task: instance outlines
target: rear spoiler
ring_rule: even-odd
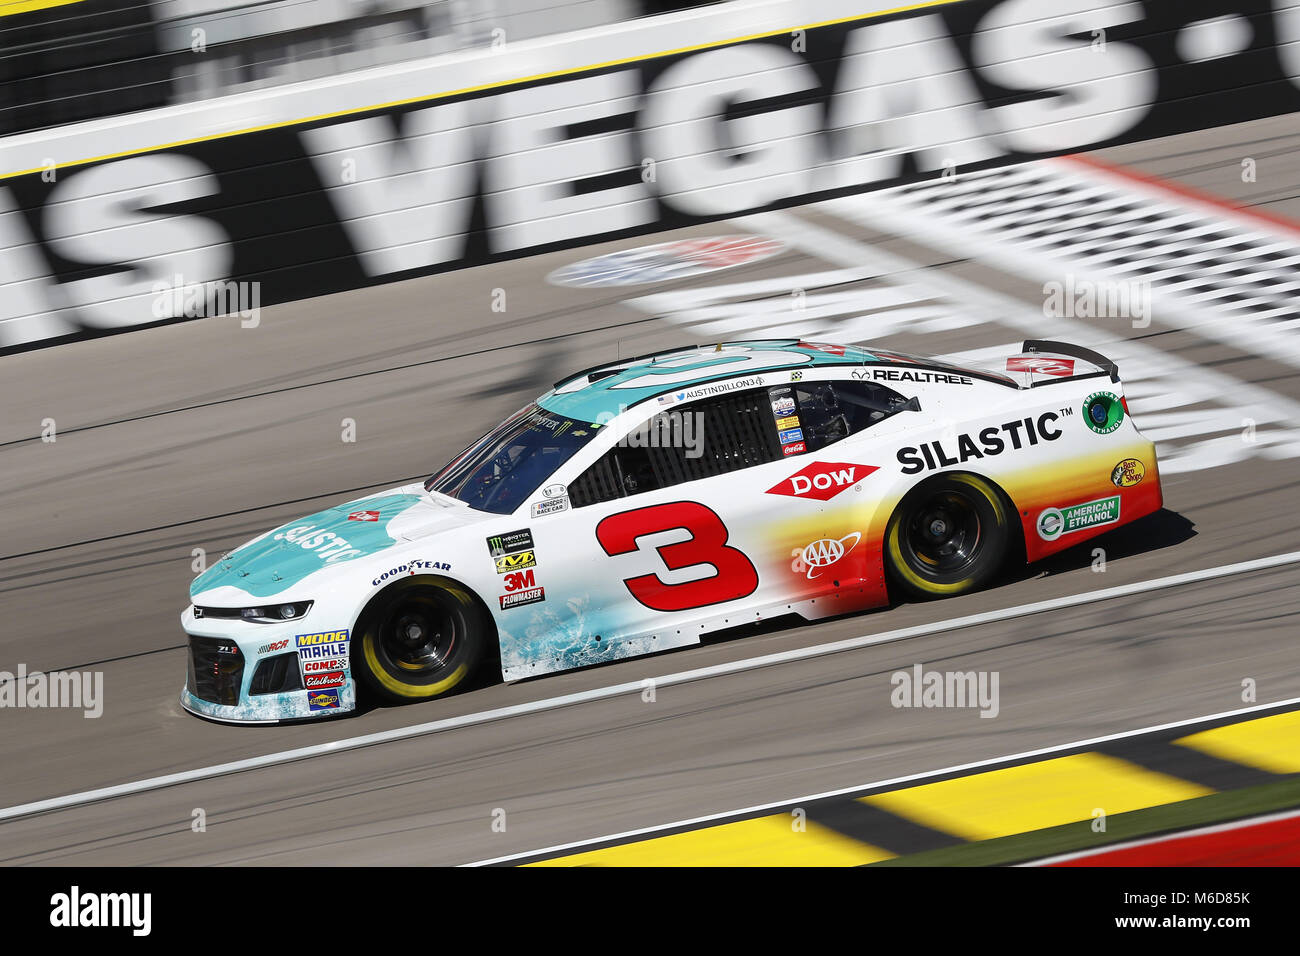
[[[1112,382],[1118,383],[1120,379],[1117,364],[1098,353],[1086,348],[1068,343],[1048,340],[1025,340],[1022,346],[1022,352],[1027,353],[1041,352],[1061,354],[1077,358],[1090,363],[1108,374]]]

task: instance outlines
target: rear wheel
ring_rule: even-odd
[[[399,583],[388,589],[374,606],[368,608],[354,641],[353,668],[360,680],[380,698],[393,704],[444,696],[464,685],[484,655],[489,629],[486,614],[473,596],[453,583],[437,585],[416,580]]]
[[[965,594],[987,585],[1003,566],[1012,540],[1011,515],[998,489],[981,477],[965,474],[943,474],[924,483],[905,496],[891,518],[885,535],[885,562],[892,579],[912,597],[930,598]]]

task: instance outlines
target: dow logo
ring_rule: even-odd
[[[827,501],[879,469],[875,466],[834,462],[813,462],[786,479],[768,489],[766,493],[823,501]]]

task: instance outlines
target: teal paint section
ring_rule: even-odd
[[[224,585],[239,588],[256,597],[265,597],[282,592],[315,571],[389,548],[397,542],[387,532],[389,521],[422,500],[419,495],[394,494],[345,503],[286,524],[256,543],[239,548],[200,575],[190,586],[190,596]],[[348,514],[361,511],[378,512],[378,519],[371,521],[348,520]]]
[[[856,346],[836,347],[838,354],[799,345],[790,340],[723,343],[724,348],[743,348],[754,355],[754,361],[738,361],[735,354],[713,356],[713,346],[702,346],[695,362],[680,362],[691,353],[659,355],[654,361],[647,358],[576,390],[563,392],[552,390],[537,401],[547,412],[582,421],[595,422],[603,415],[617,415],[623,407],[630,407],[659,394],[684,392],[703,384],[721,379],[775,373],[785,369],[804,369],[832,365],[855,365],[879,360],[874,354]],[[772,352],[796,353],[807,358],[803,362],[763,366],[763,354]],[[627,384],[641,378],[662,379],[632,386]]]

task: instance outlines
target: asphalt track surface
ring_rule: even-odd
[[[1255,680],[1259,703],[1300,696],[1300,660],[1295,645],[1300,566],[1291,565],[945,633],[946,619],[1295,551],[1300,443],[1288,430],[1300,399],[1298,369],[1264,350],[1246,350],[1184,327],[1175,308],[1157,309],[1150,328],[1092,324],[1088,340],[1170,358],[1169,378],[1198,385],[1220,431],[1197,438],[1171,418],[1159,449],[1174,458],[1198,439],[1227,463],[1190,456],[1164,476],[1165,512],[1103,537],[1105,572],[1095,570],[1091,545],[1075,549],[981,594],[813,624],[732,633],[698,648],[510,685],[491,683],[446,701],[372,711],[325,723],[270,727],[221,726],[184,715],[176,701],[186,666],[178,615],[185,603],[194,548],[215,556],[276,523],[425,474],[568,370],[686,342],[745,337],[758,327],[727,332],[641,297],[772,279],[787,290],[873,255],[862,301],[899,282],[927,309],[1012,313],[1005,325],[894,321],[889,343],[936,354],[969,352],[1018,340],[1042,311],[1041,279],[981,261],[930,244],[878,220],[866,225],[831,208],[806,208],[275,307],[252,329],[233,319],[208,319],[0,359],[0,470],[5,498],[0,556],[0,670],[102,670],[106,704],[99,720],[72,710],[0,710],[0,808],[209,765],[920,624],[936,625],[926,636],[661,688],[653,702],[628,694],[0,822],[0,862],[7,864],[456,864],[503,856],[1242,707],[1242,680]],[[1216,194],[1266,214],[1300,220],[1300,162],[1293,116],[1113,150],[1102,158]],[[597,253],[685,236],[768,231],[790,243],[777,259],[655,287],[578,289],[547,284],[551,270]],[[1001,674],[1001,710],[991,721],[968,709],[893,709],[889,674],[917,663],[939,670],[993,670]],[[862,342],[860,308],[852,320],[827,313],[809,333]],[[1139,383],[1121,361],[1138,427],[1147,430]],[[1276,421],[1247,425],[1237,406],[1274,409]],[[1260,156],[1257,182],[1240,182],[1240,158]],[[340,441],[343,419],[356,420],[357,442]],[[39,441],[43,419],[55,420],[57,441]],[[507,312],[492,312],[493,290],[505,289]],[[193,811],[206,812],[206,832],[191,830]]]

